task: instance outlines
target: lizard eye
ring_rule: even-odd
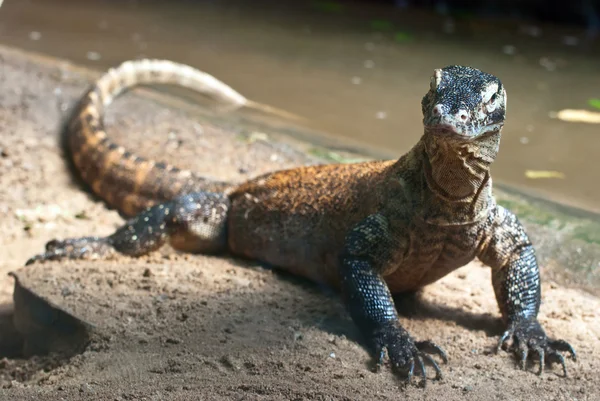
[[[487,112],[489,113],[493,112],[496,108],[497,106],[496,101],[498,96],[497,93],[494,93],[486,105]]]

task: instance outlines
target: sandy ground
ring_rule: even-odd
[[[66,66],[39,62],[5,49],[0,52],[2,65],[0,103],[0,300],[3,305],[0,326],[0,400],[364,400],[421,399],[434,400],[600,400],[599,356],[600,348],[600,299],[575,288],[568,288],[548,280],[543,285],[544,301],[540,318],[550,335],[569,340],[579,353],[578,363],[568,360],[569,378],[562,378],[558,367],[538,377],[534,366],[527,372],[519,371],[510,355],[492,353],[502,328],[491,287],[489,270],[473,263],[425,289],[403,324],[417,338],[434,340],[446,349],[449,359],[442,382],[430,382],[427,388],[405,387],[386,368],[377,374],[371,370],[371,360],[334,292],[240,259],[178,254],[168,249],[140,259],[121,258],[103,262],[68,262],[41,264],[22,268],[24,261],[52,238],[110,233],[123,220],[75,182],[60,146],[61,121],[87,85],[84,77]],[[199,119],[133,94],[117,101],[108,113],[109,131],[118,141],[146,156],[156,157],[220,177],[240,179],[270,170],[314,161],[288,145],[278,144],[234,125]],[[14,281],[7,273],[14,271],[20,280],[15,293],[15,313],[11,305]],[[47,349],[64,353],[44,356],[32,355]]]

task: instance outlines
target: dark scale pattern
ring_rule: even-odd
[[[473,68],[464,66],[449,66],[435,72],[431,80],[430,91],[422,98],[422,107],[425,126],[445,125],[457,133],[467,137],[475,137],[489,130],[493,124],[503,123],[506,109],[506,94],[500,80],[496,77]]]
[[[393,366],[405,373],[409,382],[416,366],[425,383],[427,374],[424,362],[431,364],[436,371],[436,378],[441,378],[441,371],[437,363],[428,353],[439,354],[446,363],[446,354],[441,348],[431,342],[415,343],[408,333],[399,323],[396,308],[389,289],[376,266],[386,253],[389,246],[390,234],[388,224],[385,217],[377,213],[367,218],[351,230],[346,239],[346,245],[341,256],[341,288],[345,303],[352,318],[364,335],[370,342],[370,346],[378,357],[378,365],[382,364],[386,349]]]
[[[445,73],[446,79],[441,79],[437,88],[437,95],[435,98],[436,103],[442,104],[447,108],[446,112],[453,114],[459,111],[459,109],[472,110],[477,110],[482,101],[481,96],[474,96],[473,88],[481,88],[490,83],[494,82],[501,86],[499,79],[494,76],[466,66],[448,66],[441,70]]]
[[[437,354],[447,363],[447,358],[443,349],[431,342],[415,342],[404,328],[399,324],[397,312],[390,292],[381,276],[375,272],[371,263],[349,255],[342,257],[342,292],[351,317],[369,341],[374,354],[378,356],[377,361],[379,367],[383,362],[386,349],[393,367],[407,376],[409,382],[416,367],[422,376],[425,385],[427,374],[425,363],[430,364],[435,370],[437,379],[441,378],[441,370],[438,364],[429,354]]]
[[[359,327],[368,335],[372,335],[374,331],[387,322],[397,320],[398,316],[390,292],[382,277],[377,274],[369,261],[354,258],[350,256],[345,256],[342,262],[342,289],[350,314]]]
[[[149,208],[127,222],[108,237],[89,237],[59,241],[55,240],[48,243],[46,252],[29,259],[27,265],[39,260],[58,260],[64,258],[76,259],[80,258],[95,259],[108,257],[116,252],[130,256],[141,256],[157,249],[169,240],[174,248],[189,252],[216,253],[226,250],[226,225],[229,202],[228,198],[222,194],[200,192],[182,196],[170,201]]]
[[[567,375],[566,365],[563,357],[558,351],[567,351],[575,361],[576,355],[574,350],[566,341],[549,339],[537,319],[541,301],[541,287],[539,270],[534,249],[517,217],[506,209],[499,206],[491,214],[490,227],[491,233],[489,242],[480,256],[481,260],[493,268],[493,286],[503,318],[509,326],[500,339],[498,348],[504,347],[511,338],[513,342],[509,349],[516,353],[522,368],[525,369],[527,357],[531,354],[536,355],[539,363],[539,374],[543,373],[546,363],[558,363],[562,365],[564,375]]]
[[[143,211],[110,236],[50,241],[44,254],[33,257],[29,262],[67,258],[108,257],[116,253],[139,255],[150,252],[168,241],[176,248],[191,252],[213,253],[226,250],[338,288],[350,314],[372,348],[375,359],[381,364],[386,351],[394,369],[410,380],[414,372],[426,379],[425,365],[432,365],[439,379],[441,371],[431,354],[447,359],[442,349],[430,341],[417,341],[401,326],[391,294],[420,289],[478,257],[492,269],[494,292],[507,327],[499,345],[510,345],[523,367],[530,355],[536,357],[542,372],[546,364],[560,363],[566,376],[566,364],[561,352],[576,353],[566,341],[549,339],[537,319],[541,299],[539,271],[533,247],[518,218],[494,202],[489,168],[497,156],[506,110],[506,91],[498,78],[469,67],[453,66],[433,71],[430,89],[422,101],[424,133],[420,141],[399,160],[303,167],[266,174],[235,187],[207,181],[169,165],[141,159],[108,141],[101,125],[102,98],[136,81],[135,69],[92,90],[82,102],[79,117],[72,122],[71,145],[75,163],[94,190],[127,215]]]
[[[369,256],[379,252],[379,249],[387,249],[386,240],[390,238],[390,234],[387,220],[382,214],[375,214],[368,217],[359,225],[351,230],[345,240],[345,250],[349,255],[356,256]]]
[[[493,271],[493,282],[496,295],[504,318],[510,323],[523,319],[535,317],[539,311],[541,299],[541,291],[539,271],[534,250],[532,246],[526,246],[517,250],[506,267]]]

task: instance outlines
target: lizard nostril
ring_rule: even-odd
[[[463,121],[466,121],[468,118],[468,116],[466,112],[464,111],[460,111],[458,114],[459,118]]]
[[[442,114],[442,106],[438,104],[439,105],[434,106],[433,110],[433,114],[438,116]]]

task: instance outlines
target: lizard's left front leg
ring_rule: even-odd
[[[499,341],[498,350],[505,346],[509,340],[513,340],[510,350],[514,351],[519,359],[521,368],[525,369],[528,356],[532,354],[536,355],[540,365],[539,374],[543,373],[545,363],[561,363],[565,377],[567,373],[564,357],[559,351],[569,352],[576,361],[576,353],[570,344],[563,340],[549,339],[537,319],[541,300],[541,290],[539,270],[533,246],[516,216],[498,205],[495,219],[491,227],[489,241],[479,257],[482,261],[493,269],[492,278],[495,294],[504,320],[507,324],[507,328]]]
[[[437,354],[447,363],[446,353],[432,341],[415,341],[401,324],[390,292],[378,268],[381,257],[392,244],[386,218],[378,213],[368,217],[353,228],[346,237],[345,247],[340,259],[341,287],[346,306],[353,320],[369,343],[379,366],[383,363],[385,349],[393,366],[410,381],[416,368],[423,379],[422,384],[427,383],[425,363],[432,365],[436,372],[436,378],[441,378],[441,371],[437,363],[429,354]]]

